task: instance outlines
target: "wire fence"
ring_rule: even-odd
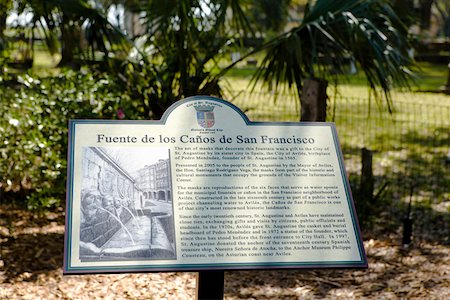
[[[367,148],[373,151],[373,168],[379,187],[388,181],[395,197],[405,201],[415,200],[426,201],[433,206],[444,203],[448,206],[450,195],[450,97],[443,95],[407,93],[393,94],[393,101],[392,112],[390,112],[387,103],[363,98],[338,97],[328,99],[327,108],[327,121],[335,122],[344,155],[347,172],[351,175],[357,176],[360,172],[361,166],[361,148]],[[236,92],[228,99],[246,113],[251,121],[269,121],[286,122],[299,121],[300,111],[300,105],[298,99],[292,94],[275,95],[268,93],[260,93],[242,91]]]

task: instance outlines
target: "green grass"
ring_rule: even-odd
[[[444,188],[450,185],[449,169],[442,163],[447,154],[449,142],[450,97],[440,93],[419,93],[396,91],[392,94],[394,112],[389,114],[385,100],[376,101],[373,97],[369,102],[369,94],[362,73],[340,78],[341,82],[336,91],[333,86],[329,86],[328,120],[336,123],[347,164],[348,171],[352,174],[358,174],[360,167],[360,149],[366,147],[375,151],[375,171],[378,177],[388,180],[406,178],[420,182],[421,190],[417,195],[436,203],[449,198],[449,192]],[[299,121],[299,100],[291,93],[287,91],[274,98],[265,85],[258,83],[251,93],[249,89],[250,80],[257,67],[241,62],[236,69],[229,71],[223,81],[226,90],[223,98],[232,102],[244,111],[252,121]],[[447,80],[447,66],[422,63],[419,66],[422,72],[418,74],[417,86],[413,86],[413,91],[422,90],[437,91]],[[55,74],[58,57],[53,57],[41,49],[36,51],[33,69],[39,74]],[[409,198],[406,187],[395,196],[404,199]],[[380,178],[379,183],[385,180]],[[256,57],[260,61],[262,57]]]
[[[61,58],[60,54],[51,55],[46,51],[36,51],[34,57],[33,66],[33,70],[37,72],[49,72],[51,73],[57,71],[56,68]]]
[[[419,68],[420,72],[419,71],[417,82],[418,90],[423,91],[438,91],[441,87],[447,83],[448,77],[448,66],[444,64],[440,65],[441,64],[434,64],[423,62],[419,64]]]
[[[447,83],[448,77],[448,66],[445,64],[436,64],[425,62],[419,62],[416,67],[412,68],[415,73],[415,82],[411,82],[411,89],[414,91],[439,91],[440,88]],[[248,65],[243,62],[238,67],[231,70],[227,73],[227,78],[238,79],[249,79],[254,73],[257,67]],[[359,72],[351,75],[341,75],[337,77],[340,84],[346,85],[366,87],[367,86],[367,82],[363,73]],[[261,55],[255,58],[259,61],[261,61],[263,57]]]
[[[450,96],[436,93],[419,93],[396,91],[392,94],[394,112],[390,114],[384,101],[368,100],[368,92],[361,74],[347,77],[336,90],[330,85],[328,92],[330,98],[328,104],[328,120],[335,122],[345,159],[345,166],[349,175],[357,204],[362,202],[358,197],[358,185],[361,166],[361,148],[365,147],[374,151],[375,192],[388,183],[388,187],[375,205],[379,209],[395,207],[400,214],[389,216],[399,223],[404,215],[408,201],[413,200],[414,207],[427,209],[433,217],[445,221],[450,212],[448,204],[450,180],[450,171],[445,162],[450,142],[449,132],[450,124]],[[250,79],[256,68],[244,63],[227,74],[223,81],[227,89],[223,98],[231,101],[245,112],[252,121],[299,121],[299,100],[293,94],[286,91],[275,98],[265,87],[258,83],[252,92],[248,90]],[[438,89],[446,79],[447,73],[446,67],[427,64],[421,64],[423,72],[417,89],[430,90]],[[58,74],[59,70],[55,67],[57,60],[44,53],[37,52],[32,71],[41,76]],[[112,101],[122,96],[110,93],[117,93],[113,86],[108,86],[97,100],[104,101],[106,96]],[[61,89],[67,93],[67,98],[71,99],[78,93],[74,87],[69,88],[74,91],[73,96],[64,85],[69,84],[76,76],[70,80],[61,82]],[[56,87],[52,86],[52,92],[48,97],[53,99]],[[93,95],[96,89],[87,92]],[[437,226],[440,222],[434,222],[432,226]],[[50,117],[44,119],[49,122]]]
[[[376,176],[378,188],[389,181],[387,196],[406,204],[410,198],[410,187],[414,186],[413,200],[433,207],[438,206],[449,199],[450,172],[445,162],[450,143],[449,129],[450,125],[450,96],[439,93],[427,93],[413,92],[419,90],[438,90],[446,79],[448,67],[429,64],[420,64],[423,73],[419,74],[418,86],[409,91],[396,90],[392,93],[393,113],[389,113],[386,102],[382,100],[369,99],[369,94],[363,78],[360,74],[348,77],[345,83],[339,85],[336,94],[333,87],[329,87],[328,120],[335,122],[345,157],[347,170],[352,178],[358,178],[361,166],[360,150],[364,147],[374,150],[374,172]],[[231,101],[245,112],[252,121],[299,121],[299,101],[291,92],[278,95],[276,99],[265,88],[258,84],[252,93],[248,88],[252,72],[248,67],[239,69],[227,75],[227,83],[233,88],[233,92],[226,94],[225,98]]]

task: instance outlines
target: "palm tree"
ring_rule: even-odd
[[[2,0],[0,3],[0,44],[4,36],[4,31],[6,27],[6,20],[8,15],[8,11],[11,9],[13,2],[12,4],[12,0]]]
[[[6,27],[6,22],[9,10],[11,9],[12,5],[12,0],[4,0],[0,2],[0,64],[3,62],[4,58],[4,53],[3,53],[6,49],[5,31]],[[0,68],[0,74],[4,73],[3,72],[3,68]]]
[[[289,18],[288,16],[290,7],[292,7],[291,0],[252,0],[248,8],[248,13],[250,21],[254,24],[257,30],[260,31],[266,35],[269,34],[282,32],[283,27],[285,26]]]
[[[189,0],[185,1],[169,0],[165,1],[153,0],[140,2],[138,6],[134,3],[134,8],[138,8],[145,16],[143,20],[147,32],[135,40],[135,47],[124,68],[120,71],[122,80],[131,95],[137,99],[143,99],[141,108],[144,115],[149,118],[160,118],[165,110],[177,100],[193,95],[202,94],[221,96],[220,77],[215,76],[220,68],[220,58],[228,54],[226,50],[241,45],[241,38],[251,33],[251,29],[240,4],[238,0]]]
[[[278,92],[285,84],[295,90],[302,104],[302,120],[325,120],[325,114],[317,112],[317,107],[325,107],[327,82],[331,79],[336,80],[336,74],[345,73],[345,69],[352,60],[364,72],[370,89],[380,98],[384,98],[391,108],[390,92],[393,85],[408,85],[412,74],[407,67],[413,62],[407,54],[409,46],[406,28],[386,0],[311,0],[299,25],[284,33],[275,37],[259,48],[249,53],[265,52],[265,56],[256,73],[254,81],[262,81]],[[141,105],[132,104],[134,110],[138,110],[147,118],[159,118],[167,107],[179,99],[196,94],[207,94],[221,96],[221,87],[219,82],[223,75],[238,62],[227,66],[219,65],[220,59],[231,49],[241,46],[244,37],[252,35],[252,30],[245,12],[252,4],[236,0],[151,0],[115,1],[97,0],[97,4],[120,3],[140,12],[147,32],[135,40],[133,50],[117,72],[123,86],[134,99],[142,99]],[[117,42],[124,43],[120,32],[108,22],[105,16],[105,7],[94,7],[86,0],[44,0],[29,2],[36,12],[34,23],[42,23],[42,28],[47,28],[46,40],[53,41],[55,28],[61,28],[63,56],[70,59],[73,55],[72,50],[82,49],[70,43],[76,40],[74,36],[83,24],[86,28],[90,43],[90,57],[94,57],[94,49],[100,49],[106,60]],[[321,104],[309,105],[309,100],[319,100]],[[316,112],[314,116],[307,116],[310,111]],[[379,86],[383,94],[376,94]]]
[[[261,47],[248,54],[265,51],[265,57],[255,75],[254,82],[262,80],[277,91],[285,84],[296,91],[302,103],[302,120],[325,120],[326,87],[329,79],[337,80],[336,74],[344,74],[349,62],[355,62],[365,74],[370,89],[380,98],[384,98],[391,108],[390,92],[393,85],[408,85],[412,74],[407,67],[413,62],[406,52],[410,47],[407,36],[407,29],[386,0],[317,0],[308,2],[303,19],[298,26],[272,39]],[[136,40],[134,53],[120,71],[122,82],[132,96],[143,100],[140,109],[146,117],[159,118],[167,107],[179,99],[196,94],[205,94],[221,96],[220,78],[235,65],[219,66],[219,61],[229,48],[240,46],[244,37],[251,35],[252,31],[245,10],[251,8],[251,4],[241,2],[237,0],[171,0],[165,1],[151,0],[143,1],[135,0],[128,4],[134,10],[141,11],[147,29],[146,33]],[[377,93],[379,86],[383,94]]]
[[[103,58],[107,60],[114,47],[119,49],[126,50],[128,44],[123,34],[114,26],[108,21],[104,10],[99,6],[93,6],[92,2],[85,0],[47,0],[35,1],[15,0],[19,15],[23,11],[28,10],[32,12],[33,17],[28,26],[31,30],[26,31],[32,35],[28,38],[33,42],[36,29],[40,29],[43,35],[47,47],[52,54],[61,51],[61,65],[71,63],[77,54],[85,59],[95,59],[95,51],[103,52]],[[86,35],[87,46],[83,48],[82,41],[82,32]]]
[[[378,97],[386,100],[390,110],[391,106],[391,99],[390,92],[393,85],[409,86],[412,74],[408,68],[412,63],[412,59],[408,55],[407,51],[410,47],[407,36],[407,30],[387,1],[379,0],[319,0],[310,2],[306,9],[303,20],[298,26],[274,38],[255,51],[266,51],[265,56],[254,78],[255,81],[262,81],[277,92],[285,84],[296,91],[298,96],[301,100],[302,114],[301,119],[305,121],[325,120],[326,87],[328,80],[337,78],[335,74],[343,74],[350,61],[355,61],[365,75],[369,87]],[[310,100],[315,99],[319,101],[311,106]],[[382,94],[377,93],[377,87],[381,87]]]

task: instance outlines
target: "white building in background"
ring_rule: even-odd
[[[156,163],[149,165],[144,166],[143,168],[138,170],[138,183],[139,189],[143,192],[144,200],[156,200],[168,202],[171,202],[172,200],[170,168],[170,164],[169,159],[160,159]]]

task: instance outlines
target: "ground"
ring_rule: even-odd
[[[412,299],[444,299],[450,295],[450,246],[436,244],[427,239],[416,240],[408,247],[402,247],[400,233],[394,232],[381,235],[371,232],[363,233],[365,240],[364,244],[370,264],[368,270],[274,270],[225,272],[225,299],[353,299],[357,298],[374,299]],[[26,211],[13,206],[0,204],[0,299],[178,299],[195,299],[196,273],[158,273],[136,274],[80,275],[62,276],[64,234],[64,214],[62,209],[52,212],[39,213]]]

